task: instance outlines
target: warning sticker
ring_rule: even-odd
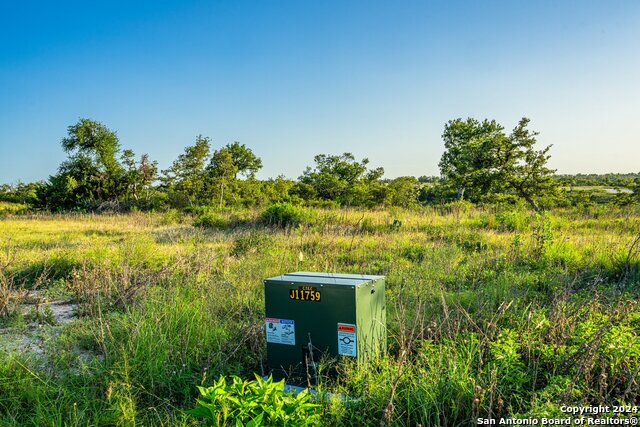
[[[294,320],[279,319],[273,318],[265,318],[266,334],[266,341],[270,343],[291,345],[295,345],[295,327]]]
[[[356,357],[356,326],[352,324],[339,323],[337,324],[338,332],[337,330],[338,338],[338,353],[341,355]]]

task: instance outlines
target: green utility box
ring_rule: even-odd
[[[362,361],[386,350],[385,276],[302,272],[296,272],[266,279],[264,283],[265,289],[265,320],[268,366],[275,379],[285,378],[291,384],[302,383],[315,374],[318,361],[325,355],[332,358],[347,357]]]

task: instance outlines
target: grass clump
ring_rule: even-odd
[[[257,253],[261,253],[272,245],[272,240],[269,235],[268,235],[263,232],[259,232],[255,230],[252,230],[248,233],[239,235],[234,241],[230,253],[233,256],[238,257],[246,255],[250,253],[256,254]]]
[[[294,227],[302,224],[309,223],[311,219],[309,214],[303,208],[284,202],[280,203],[276,203],[268,207],[261,215],[261,221],[266,225],[284,228],[289,227]]]
[[[164,225],[173,225],[182,222],[183,218],[183,213],[176,209],[172,208],[164,212],[161,219],[161,223]]]
[[[193,221],[193,226],[197,227],[201,227],[207,229],[214,229],[221,230],[225,229],[229,227],[229,221],[225,218],[217,213],[211,212],[207,212],[198,216],[194,222]]]

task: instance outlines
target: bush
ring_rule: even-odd
[[[407,259],[411,261],[416,263],[420,263],[424,261],[427,256],[427,251],[425,247],[418,244],[413,244],[404,247],[401,252],[402,256]]]
[[[192,206],[188,206],[183,209],[182,210],[186,213],[192,214],[192,215],[196,216],[200,216],[211,212],[211,207],[209,206],[204,206],[194,205]]]
[[[229,225],[229,221],[220,215],[212,212],[204,213],[198,216],[194,222],[192,226],[199,227],[215,229],[226,229]]]
[[[275,203],[266,209],[261,216],[261,221],[268,225],[281,227],[296,226],[300,224],[309,222],[309,216],[304,209],[290,204],[291,203]]]
[[[250,233],[238,236],[234,241],[231,249],[230,254],[237,257],[245,255],[250,252],[258,253],[262,252],[265,248],[270,246],[272,242],[270,237],[263,232],[259,232],[253,229]]]
[[[499,229],[504,231],[515,232],[520,232],[524,231],[529,227],[530,223],[530,217],[528,213],[524,211],[516,210],[512,210],[510,211],[504,211],[496,214],[495,219]]]
[[[210,388],[198,387],[202,398],[197,400],[198,406],[188,412],[192,415],[207,420],[210,424],[219,425],[229,425],[232,420],[235,425],[252,426],[276,425],[297,426],[317,425],[320,420],[320,405],[311,402],[311,396],[306,389],[296,395],[284,392],[284,380],[275,383],[270,376],[266,381],[256,375],[256,381],[244,381],[236,376],[232,377],[232,383],[228,385],[224,376],[220,377],[218,381]]]
[[[182,222],[183,216],[181,212],[176,209],[172,208],[166,211],[162,216],[161,223],[164,225],[171,225]]]
[[[4,216],[13,215],[19,215],[27,213],[29,209],[27,205],[9,202],[0,201],[0,217]]]

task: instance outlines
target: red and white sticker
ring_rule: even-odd
[[[337,323],[338,347],[338,353],[341,355],[356,357],[356,325],[343,323]]]
[[[292,345],[295,345],[295,324],[294,320],[270,318],[265,318],[266,336],[266,340],[268,343]]]

